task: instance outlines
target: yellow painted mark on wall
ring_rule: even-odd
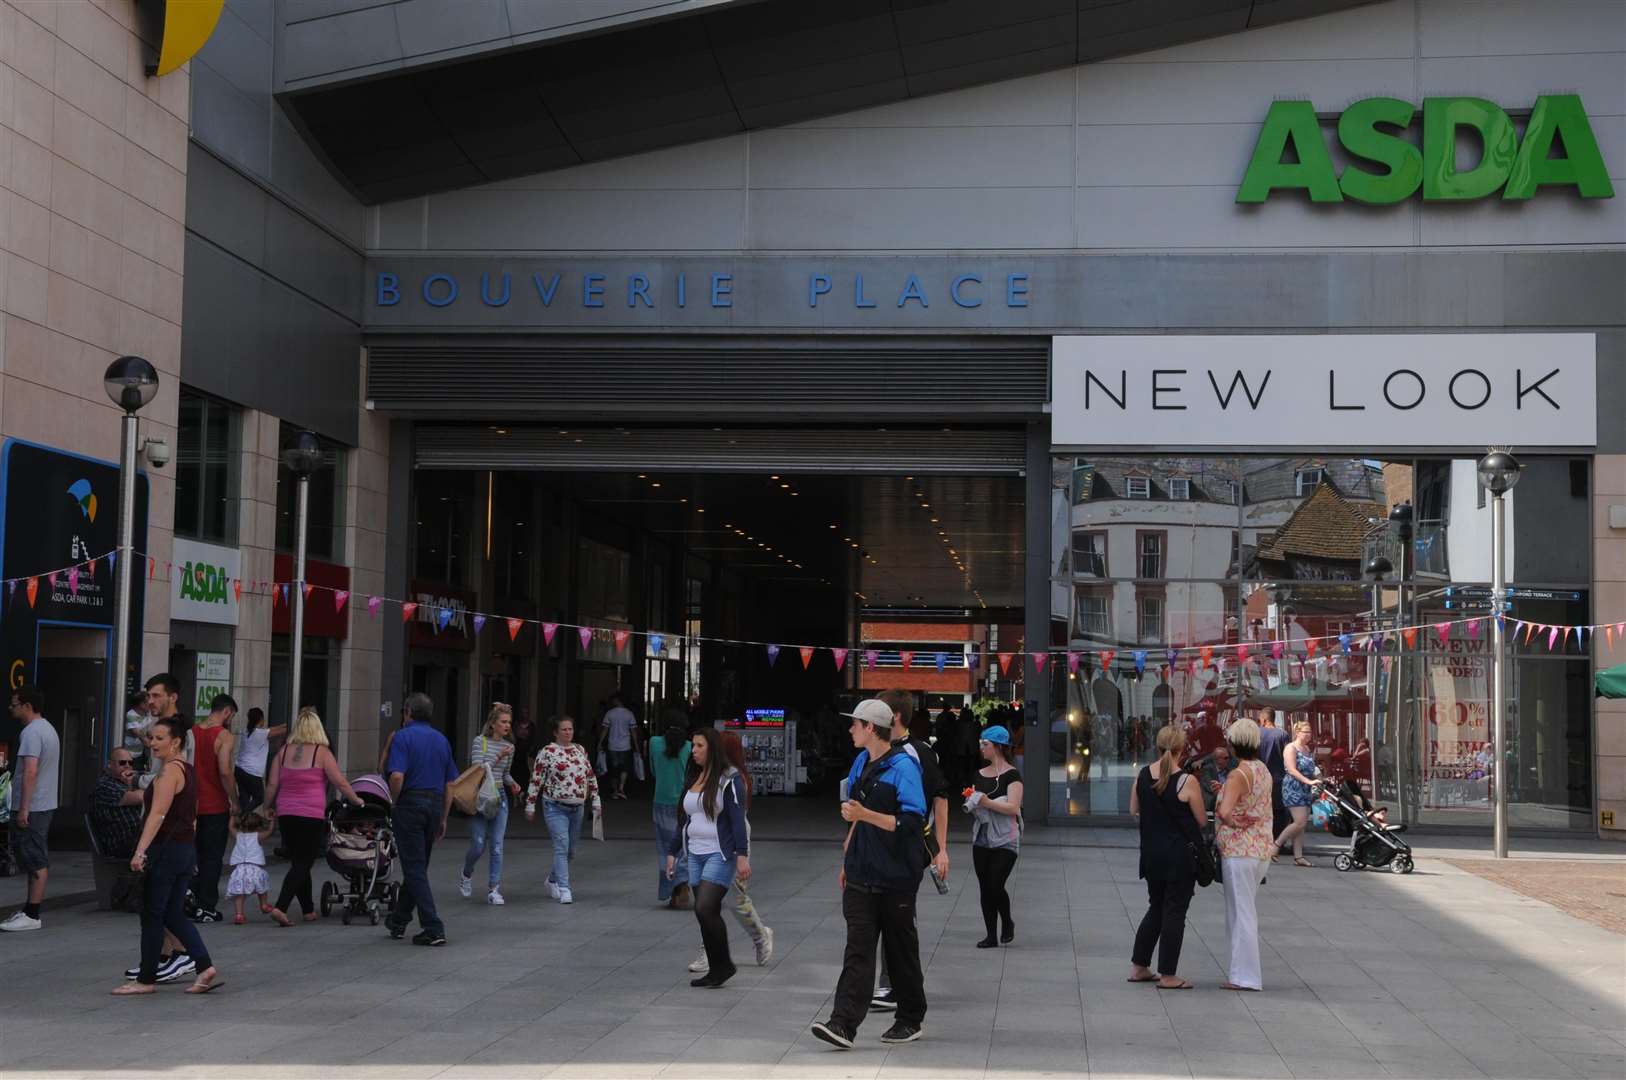
[[[200,51],[214,31],[226,0],[166,0],[164,5],[162,42],[155,75],[162,76],[177,70]]]

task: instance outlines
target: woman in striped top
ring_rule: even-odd
[[[472,876],[476,863],[488,848],[490,852],[487,903],[500,906],[505,903],[500,887],[505,835],[509,812],[509,795],[519,795],[520,788],[510,775],[515,747],[511,741],[512,711],[509,705],[497,701],[492,706],[481,734],[473,740],[469,760],[471,766],[488,765],[499,789],[500,799],[492,816],[477,812],[471,819],[469,847],[464,858],[459,884],[460,896],[472,896]]]

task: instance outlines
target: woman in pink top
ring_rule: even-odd
[[[1230,954],[1227,980],[1221,983],[1222,988],[1244,991],[1262,990],[1256,897],[1272,852],[1272,781],[1269,771],[1259,759],[1260,729],[1253,720],[1244,718],[1232,723],[1225,735],[1236,764],[1220,793],[1216,809],[1219,822],[1215,840],[1220,853]]]
[[[275,906],[269,916],[284,928],[293,924],[286,911],[297,896],[306,921],[313,921],[319,916],[312,897],[311,868],[321,852],[326,833],[325,817],[329,783],[356,807],[363,804],[336,765],[320,716],[310,707],[301,709],[288,742],[272,763],[266,789],[266,806],[273,809],[290,862]]]

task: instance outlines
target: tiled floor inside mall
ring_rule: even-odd
[[[502,909],[456,896],[457,838],[436,851],[433,876],[452,942],[446,949],[415,948],[365,924],[211,926],[204,932],[229,985],[213,996],[107,997],[137,950],[137,919],[79,907],[47,912],[45,930],[4,940],[7,977],[0,986],[0,1067],[10,1075],[258,1077],[920,1077],[1619,1077],[1626,1074],[1626,938],[1423,853],[1415,874],[1336,873],[1323,857],[1315,868],[1275,867],[1261,895],[1266,993],[1242,996],[1218,989],[1225,935],[1219,890],[1198,891],[1181,970],[1198,988],[1178,994],[1124,982],[1131,934],[1145,904],[1132,848],[1069,844],[1030,843],[1013,876],[1018,937],[1012,948],[979,952],[980,918],[967,848],[958,842],[951,894],[922,890],[920,916],[930,1007],[923,1041],[891,1049],[877,1041],[887,1022],[872,1015],[853,1053],[836,1052],[808,1036],[807,1023],[827,1015],[844,939],[836,888],[837,842],[759,841],[752,893],[778,939],[769,967],[745,966],[723,990],[691,990],[686,965],[699,947],[693,915],[656,909],[653,841],[585,842],[575,865],[575,905],[559,906],[546,898],[547,842],[518,836],[508,844]],[[618,804],[615,837],[627,836],[639,807]],[[737,960],[749,958],[749,944],[730,923]],[[1610,863],[1626,893],[1626,863]]]

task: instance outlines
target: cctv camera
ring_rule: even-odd
[[[163,468],[171,460],[171,451],[167,442],[161,439],[148,438],[145,442],[143,449],[148,463],[155,468]]]

